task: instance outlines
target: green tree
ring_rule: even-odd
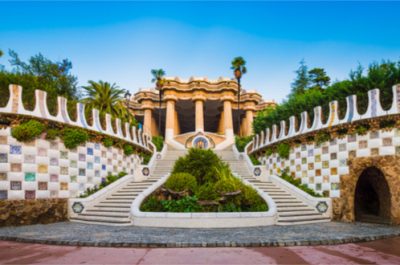
[[[0,57],[2,57],[4,53],[2,52],[4,51],[0,50]]]
[[[133,122],[134,120],[133,116],[125,106],[123,96],[126,90],[120,89],[115,83],[110,85],[110,83],[101,81],[97,82],[90,80],[88,86],[83,86],[84,92],[84,98],[80,101],[85,104],[87,108],[87,112],[94,108],[98,109],[101,117],[104,117],[106,113],[109,113],[112,117],[121,119],[125,121]]]
[[[328,76],[323,68],[313,68],[308,72],[311,83],[311,87],[310,88],[321,90],[327,87],[330,83],[330,77]]]
[[[11,58],[9,61],[11,65],[11,69],[7,70],[2,64],[0,68],[0,106],[4,106],[8,100],[9,95],[8,86],[11,84],[17,84],[23,86],[23,91],[22,98],[25,108],[29,110],[33,109],[35,105],[35,96],[34,91],[38,89],[46,91],[48,95],[47,100],[49,110],[51,114],[56,114],[57,110],[57,96],[61,95],[69,99],[68,104],[73,107],[79,97],[79,92],[77,86],[77,78],[71,74],[72,64],[67,58],[61,61],[52,61],[46,58],[41,54],[36,55],[31,57],[25,62],[21,60],[15,51],[10,50],[9,54]]]
[[[234,75],[237,81],[238,85],[238,109],[240,109],[240,103],[241,85],[241,81],[242,75],[247,73],[246,62],[243,58],[244,57],[239,56],[234,58],[231,63],[231,68],[234,72]],[[240,116],[238,116],[238,133],[240,136]]]
[[[292,89],[291,94],[288,96],[290,97],[294,95],[300,94],[306,92],[304,91],[308,89],[310,82],[309,74],[308,72],[308,68],[306,65],[304,60],[300,60],[300,64],[299,68],[294,72],[298,75],[294,81],[291,85]]]

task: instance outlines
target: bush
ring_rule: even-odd
[[[197,183],[201,185],[209,181],[214,182],[217,180],[217,170],[223,164],[219,157],[211,150],[207,150],[194,148],[191,148],[186,156],[179,158],[175,163],[172,173],[184,172],[188,173],[192,175],[197,179]]]
[[[141,205],[140,208],[141,211],[148,211],[163,212],[164,210],[164,208],[160,200],[159,201],[155,195],[150,195],[152,196],[147,197]]]
[[[153,136],[152,138],[152,142],[155,146],[157,151],[159,152],[163,149],[164,141],[163,137],[161,136]]]
[[[196,178],[193,176],[187,173],[173,173],[167,180],[164,185],[164,187],[177,192],[186,191],[191,191],[192,193],[196,190],[197,184]]]
[[[132,145],[127,144],[123,146],[124,153],[127,157],[128,156],[134,153],[134,149]]]
[[[280,143],[277,147],[277,151],[279,156],[282,158],[287,159],[289,158],[290,150],[290,146],[288,144],[284,143]]]
[[[168,212],[196,212],[200,210],[201,210],[201,206],[197,203],[198,199],[194,196],[187,196],[177,200],[162,200],[161,203],[164,209]]]
[[[151,159],[151,154],[147,153],[140,153],[140,157],[142,158],[142,163],[143,165],[147,165]]]
[[[71,149],[73,149],[82,144],[86,143],[86,142],[89,138],[89,136],[87,132],[81,129],[67,128],[63,131],[62,135],[62,139],[66,148]]]
[[[369,129],[370,129],[370,125],[366,124],[359,124],[361,125],[357,125],[355,131],[356,129],[356,133],[360,135],[365,135],[367,134]]]
[[[266,155],[265,153],[266,157],[267,157],[271,156],[274,152],[273,148],[267,148],[266,151]]]
[[[203,185],[198,188],[195,194],[198,199],[200,200],[209,201],[213,201],[219,198],[220,197],[218,193],[217,193],[215,189],[215,185],[211,183],[208,183]]]
[[[237,148],[239,152],[244,152],[244,149],[248,143],[252,141],[253,136],[240,137],[236,136],[235,139],[235,143]]]
[[[348,128],[340,128],[336,131],[339,137],[340,138],[345,136],[345,134],[346,136],[348,132]]]
[[[17,126],[12,129],[11,134],[14,138],[21,142],[28,142],[32,141],[41,135],[45,129],[45,125],[35,120],[28,120],[30,121],[21,124]]]
[[[249,157],[253,165],[261,165],[261,162],[256,158],[254,154],[250,154],[252,155],[249,155]]]
[[[329,133],[325,132],[318,132],[315,136],[315,142],[318,146],[319,145],[325,142],[330,141],[331,138]]]
[[[379,125],[381,129],[390,128],[394,128],[396,124],[396,121],[395,120],[387,119],[383,119],[385,120],[381,120]]]
[[[103,138],[102,142],[104,146],[108,148],[109,147],[113,146],[114,143],[112,139],[107,137],[105,138]]]
[[[54,140],[60,135],[60,131],[57,129],[48,129],[46,133],[46,139],[49,140]]]
[[[87,188],[85,192],[79,196],[81,197],[79,198],[84,198],[89,196],[93,194],[110,184],[114,182],[120,178],[128,174],[124,172],[121,172],[117,175],[108,175],[105,180],[103,180],[101,184],[92,188]]]

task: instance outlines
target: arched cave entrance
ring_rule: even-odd
[[[354,202],[355,216],[356,221],[379,223],[390,223],[391,215],[390,211],[391,207],[391,203],[390,201],[391,197],[388,184],[382,172],[377,167],[369,167],[364,170],[358,179],[355,191],[355,198]]]

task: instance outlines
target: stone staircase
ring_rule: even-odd
[[[113,225],[131,225],[131,220],[130,215],[131,205],[134,199],[142,192],[163,176],[167,174],[171,171],[175,161],[181,156],[185,154],[185,151],[172,150],[168,150],[163,159],[157,161],[150,176],[146,179],[142,181],[128,181],[116,187],[107,193],[94,204],[86,209],[76,217],[71,218],[71,221],[102,224]]]
[[[267,181],[261,181],[255,178],[248,168],[246,161],[237,159],[233,151],[231,150],[224,150],[222,151],[217,151],[217,153],[224,161],[228,163],[232,171],[251,183],[257,188],[267,193],[273,199],[276,204],[278,217],[277,224],[280,225],[306,224],[311,223],[326,222],[330,221],[330,218],[324,216],[318,212],[315,208],[308,205],[298,196],[292,192],[290,192],[278,183]]]

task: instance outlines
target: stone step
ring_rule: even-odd
[[[83,213],[79,214],[79,217],[98,217],[115,218],[129,218],[129,212],[121,213],[104,212],[102,213]]]
[[[119,206],[128,205],[130,206],[132,202],[132,201],[127,202],[119,201],[107,200],[102,201],[98,202],[102,205],[106,205],[110,206],[115,205]]]
[[[328,217],[324,217],[320,215],[320,216],[315,217],[313,216],[300,216],[286,217],[282,218],[278,216],[278,223],[282,222],[291,223],[303,222],[318,221],[323,221],[330,220],[330,218]]]
[[[70,220],[75,221],[80,221],[98,223],[119,224],[123,224],[127,225],[131,223],[131,220],[128,218],[112,218],[106,217],[108,218],[90,217],[86,217],[82,216],[84,217],[76,217],[70,218]]]
[[[88,209],[84,212],[92,212],[111,213],[109,212],[115,213],[113,212],[118,213],[129,213],[130,211],[130,207],[124,210],[120,209],[122,210],[116,210],[113,208],[102,209],[104,208],[98,209]]]
[[[291,212],[279,213],[278,216],[279,217],[278,219],[281,217],[285,217],[302,216],[321,216],[321,214],[315,211],[311,210],[309,211],[305,211]]]
[[[92,207],[96,207],[96,209],[122,209],[120,210],[125,209],[129,209],[132,207],[129,205],[118,205],[112,204],[114,205],[107,205],[97,204]]]

